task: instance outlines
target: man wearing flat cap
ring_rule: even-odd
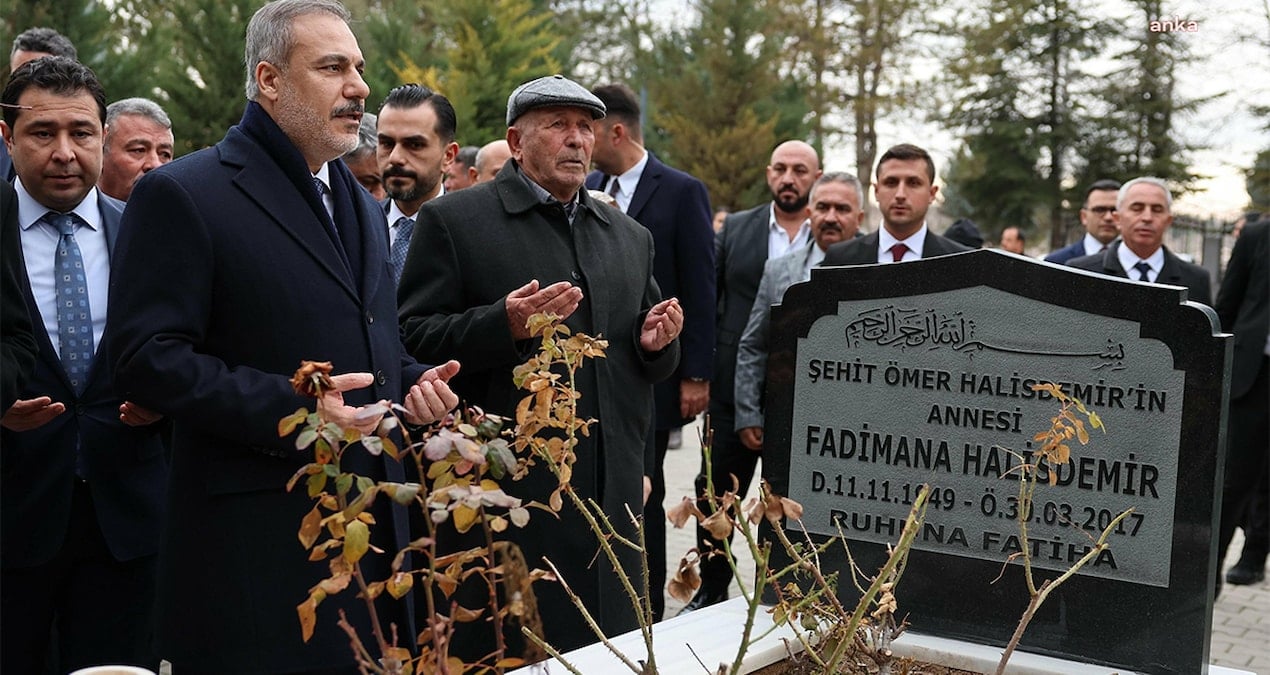
[[[451,386],[468,402],[495,414],[512,415],[523,393],[512,382],[512,369],[537,351],[537,342],[530,339],[525,320],[536,312],[555,312],[570,329],[609,340],[606,358],[589,360],[578,373],[579,415],[599,420],[577,446],[572,485],[584,499],[594,499],[627,535],[633,534],[625,509],[640,513],[644,497],[645,435],[650,427],[652,384],[669,376],[678,364],[682,311],[676,299],[662,300],[653,276],[653,240],[648,230],[617,210],[594,201],[584,188],[594,141],[593,122],[606,114],[602,102],[580,85],[558,75],[524,83],[509,96],[507,140],[513,155],[494,180],[436,199],[422,206],[399,286],[399,312],[406,345],[416,357],[460,358],[466,366]],[[547,568],[542,558],[550,558],[608,635],[635,628],[636,616],[586,522],[567,502],[559,520],[537,509],[527,528],[507,534],[519,545],[530,568]],[[558,583],[542,582],[533,585],[548,641],[563,650],[597,641]],[[463,656],[486,654],[494,645],[489,623],[462,624],[452,649]],[[546,503],[556,482],[540,462],[525,480],[505,486],[509,494]],[[617,545],[638,585],[639,561],[636,553]]]

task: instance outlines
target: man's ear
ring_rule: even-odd
[[[266,61],[260,61],[255,68],[254,74],[258,88],[263,96],[271,101],[276,101],[278,97],[278,81],[281,76],[281,73],[278,67]]]

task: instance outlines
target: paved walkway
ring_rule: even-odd
[[[1262,675],[1270,675],[1270,581],[1254,586],[1225,586],[1215,608],[1210,656],[1213,664],[1242,669]],[[666,462],[667,494],[665,504],[667,508],[679,502],[682,496],[693,494],[693,480],[699,468],[700,455],[699,422],[689,427],[685,427],[683,449],[669,451]],[[668,580],[673,573],[680,556],[695,545],[695,532],[690,524],[681,530],[668,527]],[[738,551],[738,562],[746,579],[753,576],[753,561],[747,551]],[[667,616],[674,616],[683,604],[668,597],[666,601]],[[1231,548],[1231,563],[1237,558],[1243,540],[1238,534]],[[740,589],[734,583],[731,596],[736,598]]]

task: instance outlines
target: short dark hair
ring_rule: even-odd
[[[423,85],[415,83],[408,83],[392,88],[380,106],[378,111],[381,116],[385,107],[412,109],[427,103],[431,106],[436,116],[436,133],[444,143],[453,142],[456,136],[457,124],[455,111],[449,100],[443,95]]]
[[[455,161],[469,168],[475,166],[477,153],[479,152],[478,146],[462,146],[459,150],[456,156]]]
[[[1091,184],[1087,189],[1084,196],[1084,200],[1081,207],[1088,203],[1088,199],[1091,194],[1096,191],[1114,191],[1118,192],[1121,187],[1121,183],[1113,179],[1100,179]]]
[[[10,128],[14,127],[20,112],[18,102],[24,92],[29,88],[44,90],[60,96],[72,96],[82,92],[88,92],[96,102],[100,120],[104,126],[106,115],[106,99],[104,90],[92,70],[70,57],[52,56],[29,61],[13,73],[0,96],[0,102],[3,106],[3,119]]]
[[[894,146],[887,150],[879,159],[876,170],[876,174],[879,178],[882,165],[889,160],[896,160],[907,161],[920,159],[926,163],[928,178],[933,185],[935,178],[935,166],[933,160],[927,151],[915,145],[906,143]]]
[[[641,126],[641,109],[638,96],[634,90],[626,84],[618,83],[595,87],[591,92],[604,103],[606,110],[606,116],[620,121],[631,130],[631,135],[638,139],[642,138]]]
[[[60,56],[72,59],[77,59],[77,51],[73,44],[70,40],[53,29],[45,27],[33,27],[22,32],[13,41],[10,53],[10,59],[18,51],[26,51],[46,53],[52,56]]]
[[[1018,240],[1021,242],[1026,242],[1026,237],[1021,227],[1015,226],[1006,226],[1002,231],[1002,235],[1003,237],[1005,232],[1011,229],[1015,229]]]

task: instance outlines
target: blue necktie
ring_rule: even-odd
[[[75,391],[78,395],[83,392],[94,355],[93,325],[86,280],[86,275],[81,253],[74,236],[77,217],[72,214],[48,212],[43,219],[58,231],[59,240],[56,252],[55,281],[59,342],[59,356]]]
[[[399,284],[415,223],[414,219],[402,216],[396,222],[397,233],[389,251],[389,259],[395,283]]]
[[[1138,280],[1148,282],[1150,281],[1148,273],[1151,269],[1150,264],[1144,261],[1141,261],[1133,266],[1140,274]]]

